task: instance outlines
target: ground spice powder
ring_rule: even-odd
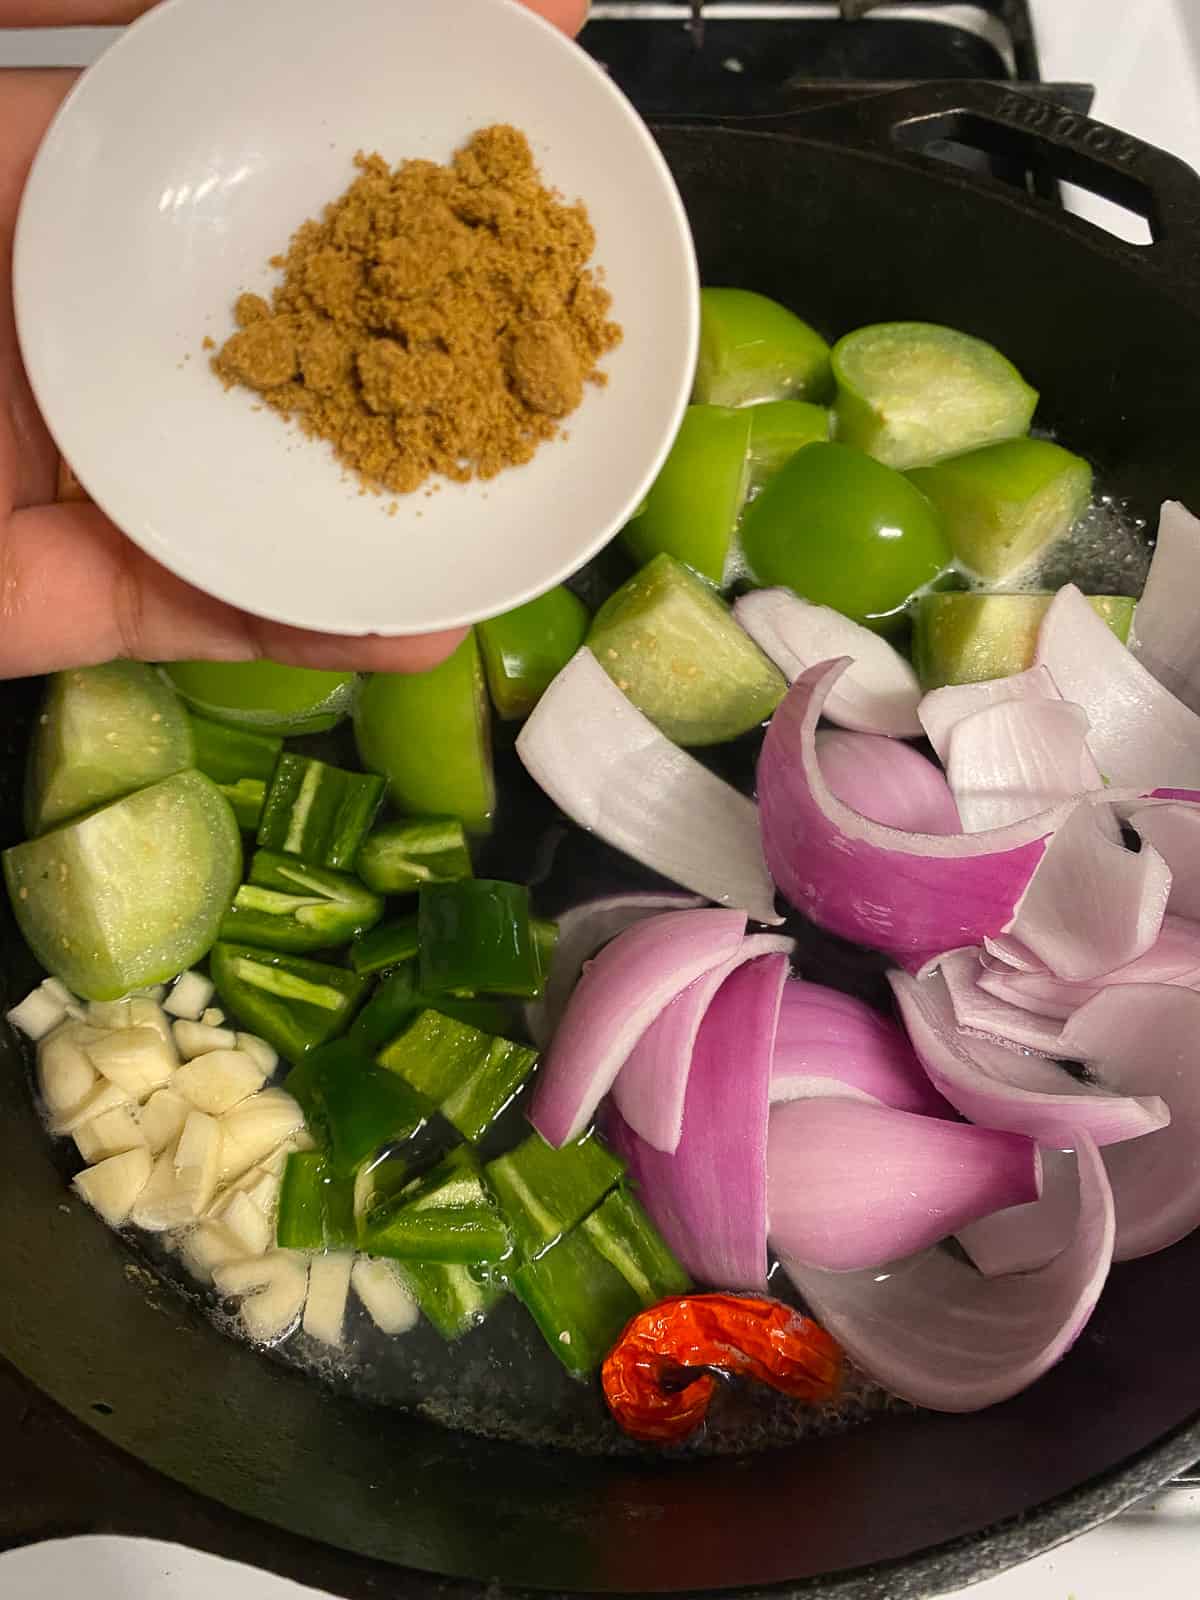
[[[294,234],[286,255],[271,260],[284,276],[270,299],[244,292],[234,305],[238,329],[211,360],[224,383],[249,387],[269,406],[332,445],[337,457],[372,489],[408,494],[436,474],[464,482],[528,462],[582,400],[585,384],[607,381],[597,362],[621,340],[621,329],[609,316],[611,297],[588,264],[596,241],[584,204],[570,204],[543,185],[525,135],[509,125],[479,130],[447,166],[409,159],[394,170],[378,155],[356,157],[359,175],[344,194]]]

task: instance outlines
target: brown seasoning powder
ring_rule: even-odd
[[[393,171],[378,154],[355,157],[360,174],[340,198],[298,229],[285,256],[271,259],[284,275],[270,300],[245,292],[234,305],[238,328],[211,361],[222,381],[258,390],[267,405],[331,444],[338,458],[372,489],[408,494],[436,473],[462,482],[526,463],[583,399],[584,383],[605,383],[597,361],[620,342],[623,330],[608,317],[611,298],[587,264],[596,239],[584,204],[569,205],[542,184],[524,133],[498,124],[478,131],[448,166],[408,159]]]

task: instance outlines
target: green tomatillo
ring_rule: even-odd
[[[931,584],[950,563],[951,554],[937,514],[930,502],[901,474],[848,445],[815,442],[798,451],[747,510],[742,529],[743,554],[755,582],[761,586],[785,586],[812,603],[830,606],[856,621],[881,631],[888,631],[912,594]]]

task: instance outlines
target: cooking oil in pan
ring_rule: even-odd
[[[1128,499],[1100,490],[1067,536],[1053,546],[1009,587],[1034,593],[1055,590],[1071,581],[1087,594],[1139,596],[1144,587],[1152,552],[1147,533],[1146,517],[1139,515]]]
[[[342,1394],[366,1403],[408,1411],[443,1426],[499,1439],[591,1455],[637,1455],[658,1452],[630,1441],[607,1417],[596,1378],[585,1383],[568,1375],[545,1345],[524,1308],[508,1296],[484,1323],[448,1345],[424,1319],[407,1333],[389,1338],[378,1331],[352,1293],[347,1306],[343,1347],[335,1351],[297,1329],[263,1354]],[[808,1436],[846,1429],[878,1411],[905,1408],[860,1374],[851,1371],[840,1399],[833,1405],[809,1409],[756,1385],[722,1384],[703,1431],[683,1449],[693,1454],[731,1454],[786,1445]],[[212,1293],[196,1282],[158,1236],[130,1236],[133,1249],[226,1336],[245,1342],[241,1324]]]

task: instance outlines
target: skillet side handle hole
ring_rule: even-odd
[[[1059,186],[1066,209],[1085,218],[1114,236],[1134,245],[1145,246],[1154,243],[1154,236],[1148,218],[1125,207],[1117,205],[1078,185],[1060,180]]]
[[[953,112],[901,122],[892,129],[892,139],[899,147],[946,164],[992,177],[1027,192],[1060,198],[1066,208],[1129,244],[1151,245],[1163,232],[1157,222],[1154,196],[1145,184],[1129,172],[1104,163],[1077,146],[1052,142],[1053,121],[1046,134],[993,121],[973,113]],[[1061,116],[1076,125],[1083,119],[1064,111]]]
[[[105,1401],[97,1401],[92,1403],[91,1409],[96,1413],[102,1416],[107,1417],[113,1415],[114,1409],[112,1405]]]

